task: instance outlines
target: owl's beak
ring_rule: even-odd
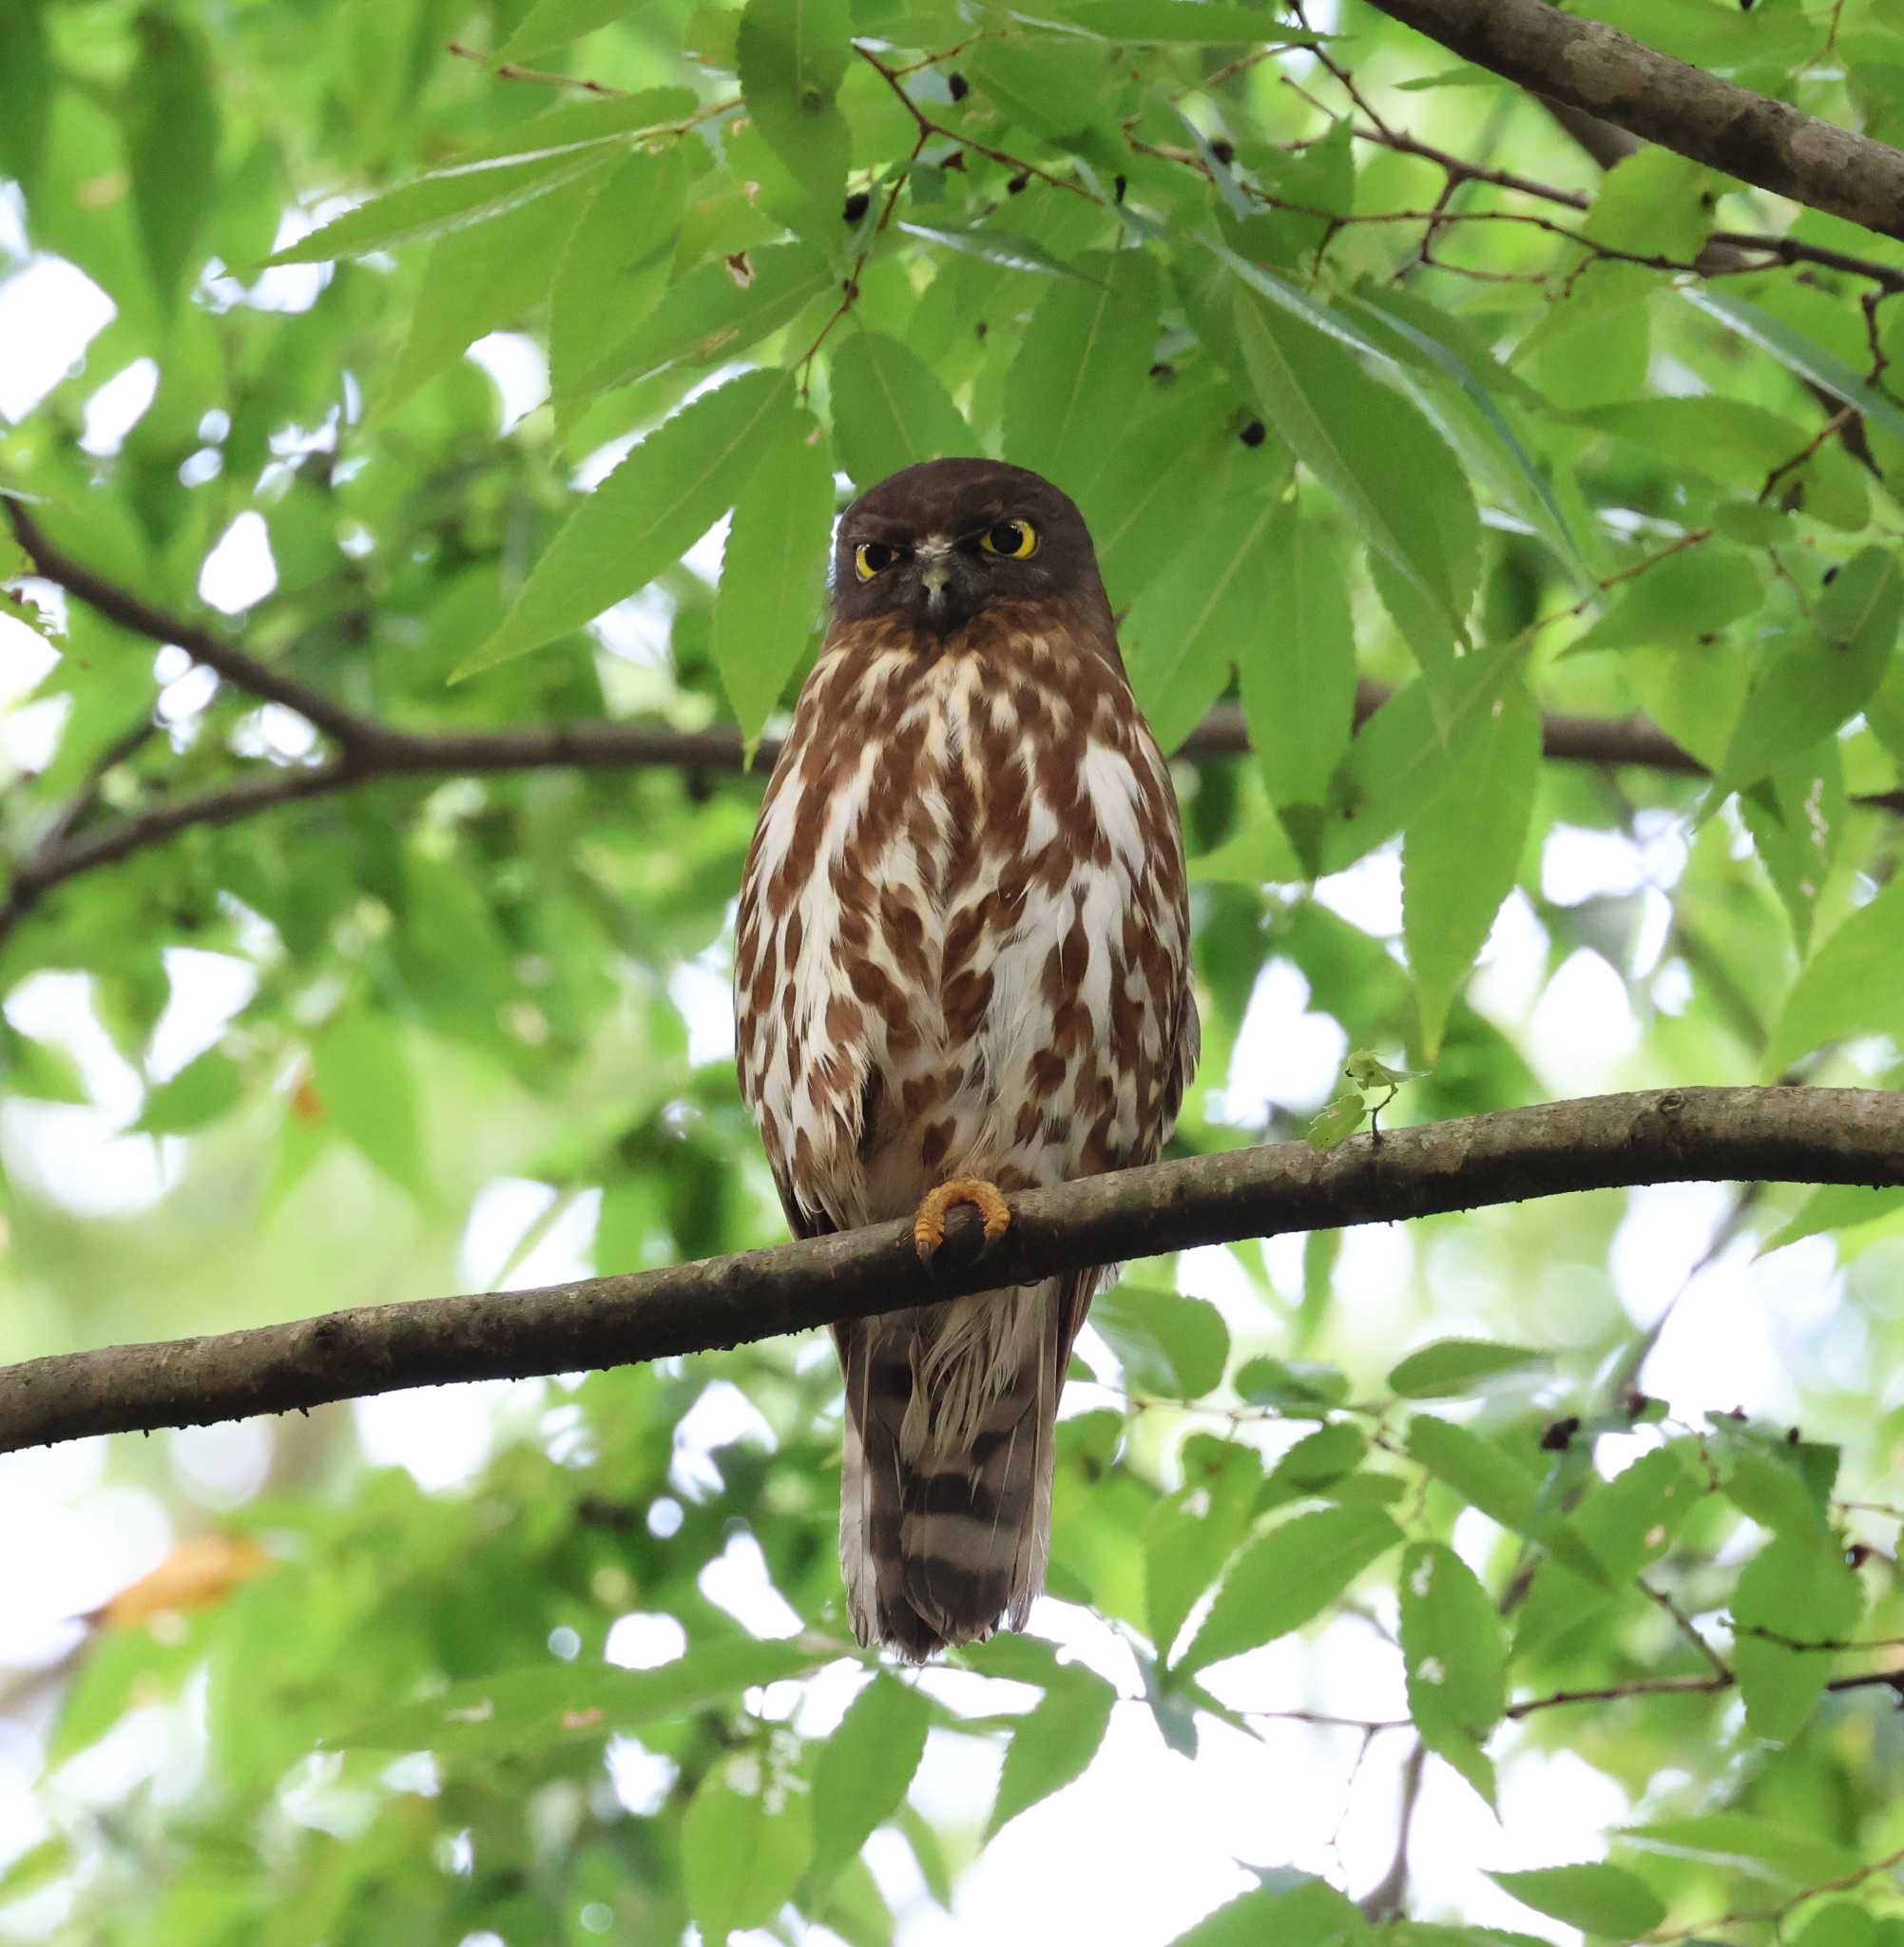
[[[950,605],[949,592],[952,569],[951,542],[934,538],[919,544],[914,552],[918,565],[917,581],[925,598],[926,620],[933,629],[943,635],[947,631]]]

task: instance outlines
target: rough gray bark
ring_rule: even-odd
[[[1544,0],[1370,0],[1370,4],[1462,57],[1549,99],[1760,187],[1856,222],[1881,235],[1904,240],[1904,153],[1673,59],[1611,27],[1569,15]]]
[[[297,1322],[215,1336],[49,1357],[0,1370],[0,1453],[102,1433],[194,1425],[424,1385],[611,1366],[733,1345],[1081,1267],[1250,1237],[1391,1221],[1593,1188],[1713,1179],[1904,1185],[1904,1094],[1877,1090],[1733,1088],[1672,1089],[1567,1101],[1358,1137],[1324,1154],[1298,1142],[1157,1165],[1013,1197],[1011,1230],[983,1253],[973,1212],[957,1210],[935,1265],[921,1265],[903,1222],[648,1272],[524,1291],[356,1308]]]

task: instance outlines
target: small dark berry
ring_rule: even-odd
[[[1007,185],[1008,194],[1014,195],[1022,193],[1029,183],[1029,175],[1021,173],[1010,179]]]
[[[987,336],[989,329],[987,321],[981,318],[974,325],[975,336],[982,341]]]
[[[854,192],[845,199],[843,209],[844,221],[850,224],[856,223],[865,216],[870,206],[870,196],[865,192]]]
[[[1555,1421],[1543,1431],[1539,1443],[1541,1450],[1552,1452],[1566,1451],[1581,1425],[1578,1416],[1570,1416]]]
[[[1828,568],[1821,576],[1821,586],[1829,586],[1835,579],[1838,572],[1838,567],[1835,565]]]
[[[1124,202],[1127,186],[1126,177],[1119,173],[1113,180],[1113,202],[1120,206]]]
[[[1236,153],[1233,144],[1224,138],[1218,138],[1210,144],[1210,150],[1215,159],[1226,167],[1234,162]]]
[[[970,92],[969,84],[961,73],[953,71],[947,76],[949,91],[953,102],[963,101]]]
[[[1168,383],[1175,379],[1175,367],[1165,361],[1158,361],[1150,367],[1147,376],[1161,383]]]
[[[1260,419],[1253,419],[1241,429],[1240,436],[1245,446],[1254,449],[1263,444],[1266,437],[1266,430]]]

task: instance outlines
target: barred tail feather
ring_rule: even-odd
[[[988,1639],[1000,1624],[1022,1629],[1042,1588],[1049,1542],[1056,1407],[1074,1326],[1063,1286],[1055,1281],[1036,1287],[978,1296],[948,1306],[864,1320],[837,1333],[848,1392],[840,1536],[842,1566],[856,1634],[862,1643],[878,1640],[918,1662],[943,1647]]]

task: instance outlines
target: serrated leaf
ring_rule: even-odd
[[[1206,1301],[1175,1293],[1122,1283],[1094,1302],[1089,1320],[1116,1352],[1130,1389],[1182,1398],[1198,1398],[1219,1385],[1228,1355],[1229,1334],[1219,1310]]]
[[[1119,132],[1104,104],[1101,68],[1078,51],[1033,41],[992,39],[976,46],[962,61],[962,69],[974,92],[1022,128],[1057,143],[1093,136],[1114,154],[1119,146]]]
[[[1172,1673],[1191,1673],[1218,1661],[1272,1641],[1309,1621],[1341,1594],[1364,1569],[1402,1539],[1400,1529],[1377,1508],[1353,1506],[1323,1509],[1288,1519],[1249,1544],[1231,1566],[1202,1626]]]
[[[1183,1487],[1155,1504],[1143,1530],[1146,1626],[1159,1658],[1166,1661],[1187,1616],[1246,1531],[1262,1480],[1261,1462],[1250,1448],[1200,1436],[1185,1444]]]
[[[715,663],[750,750],[812,636],[823,604],[834,500],[832,458],[827,441],[811,414],[797,408],[761,435],[762,453],[737,495],[714,608],[712,640]]]
[[[1647,145],[1616,163],[1602,178],[1583,229],[1585,236],[1607,248],[1646,256],[1661,256],[1691,262],[1703,247],[1712,221],[1706,198],[1709,172],[1702,166],[1666,149]]]
[[[1274,618],[1274,629],[1257,631],[1237,646],[1240,698],[1258,761],[1274,805],[1321,805],[1331,778],[1353,737],[1356,695],[1356,654],[1345,563],[1330,530],[1314,518],[1303,518],[1293,500],[1277,508],[1263,544],[1267,572],[1265,615]]]
[[[265,260],[269,265],[325,262],[439,238],[508,216],[605,167],[615,159],[602,143],[582,145],[561,145],[551,153],[468,163],[416,180],[356,206]]]
[[[931,1705],[919,1690],[881,1672],[860,1692],[823,1745],[815,1776],[812,1801],[813,1858],[808,1879],[814,1895],[818,1898],[876,1828],[889,1818],[904,1797],[923,1755],[932,1716]]]
[[[1549,1362],[1549,1354],[1527,1347],[1464,1339],[1448,1339],[1421,1347],[1397,1363],[1388,1375],[1387,1384],[1399,1398],[1415,1398],[1461,1397],[1476,1391],[1491,1378]]]
[[[1409,1455],[1471,1505],[1495,1521],[1549,1550],[1557,1558],[1600,1589],[1608,1586],[1608,1573],[1567,1519],[1543,1510],[1540,1481],[1502,1448],[1466,1427],[1431,1416],[1418,1414],[1411,1420],[1406,1443]]]
[[[1777,659],[1754,686],[1710,791],[1710,804],[1761,778],[1788,757],[1834,732],[1863,706],[1882,680],[1895,644],[1904,605],[1904,576],[1892,550],[1867,547],[1838,571],[1817,605],[1817,634]]]
[[[1096,282],[1061,281],[1050,288],[1032,314],[1004,384],[1004,458],[1043,473],[1067,492],[1077,493],[1105,461],[1105,433],[1139,393],[1153,357],[1163,294],[1161,274],[1151,254],[1140,249],[1087,254],[1077,265]]]
[[[682,1884],[704,1942],[724,1944],[732,1932],[759,1926],[772,1918],[798,1886],[812,1848],[811,1810],[805,1782],[793,1772],[776,1740],[762,1747],[734,1752],[718,1761],[700,1784],[682,1820],[681,1833]]]
[[[230,1057],[214,1048],[202,1053],[167,1080],[148,1090],[133,1130],[142,1134],[174,1134],[196,1130],[235,1106],[242,1091],[242,1071]]]
[[[1827,1042],[1857,1034],[1904,1031],[1904,986],[1894,977],[1904,947],[1904,878],[1894,878],[1870,902],[1851,913],[1815,953],[1801,973],[1771,1038],[1765,1058],[1767,1073],[1785,1072],[1798,1058]]]
[[[1424,1058],[1437,1059],[1448,1013],[1515,880],[1531,819],[1542,751],[1541,721],[1524,682],[1510,679],[1488,711],[1471,713],[1447,753],[1443,781],[1407,824],[1402,850],[1403,935],[1417,997]]]
[[[1488,1877],[1519,1900],[1544,1914],[1589,1933],[1632,1941],[1660,1924],[1667,1914],[1664,1903],[1642,1879],[1624,1868],[1605,1863],[1588,1863],[1510,1872],[1490,1872]]]
[[[498,60],[512,61],[573,40],[643,10],[645,0],[535,0],[497,51]]]
[[[676,281],[650,314],[614,341],[579,383],[585,392],[630,385],[679,363],[706,367],[732,357],[787,323],[836,284],[833,272],[822,258],[803,241],[785,241],[754,248],[701,265]]]
[[[1618,1829],[1614,1835],[1620,1843],[1644,1851],[1697,1860],[1794,1886],[1819,1885],[1858,1869],[1858,1856],[1850,1849],[1799,1829],[1791,1822],[1739,1812],[1724,1812],[1656,1821]]]
[[[1895,1215],[1904,1208],[1904,1188],[1884,1188],[1836,1185],[1819,1186],[1808,1198],[1798,1212],[1759,1248],[1760,1258],[1810,1236],[1832,1231],[1848,1230]]]
[[[998,268],[1068,278],[1089,282],[1093,280],[1034,240],[1021,234],[986,227],[968,228],[954,225],[923,223],[914,219],[899,219],[894,227],[927,241],[980,260]]]
[[[1478,568],[1474,546],[1450,546],[1451,523],[1478,537],[1472,496],[1452,454],[1413,405],[1367,375],[1332,337],[1247,287],[1235,293],[1233,320],[1258,408],[1296,455],[1340,502],[1371,545],[1436,607],[1458,638],[1465,633],[1465,613]]]
[[[577,1741],[601,1742],[612,1733],[733,1701],[746,1687],[805,1673],[830,1660],[832,1653],[787,1642],[737,1637],[691,1648],[671,1663],[634,1671],[607,1665],[547,1661],[481,1678],[464,1679],[426,1701],[399,1706],[330,1742],[344,1748],[438,1752],[536,1751]]]
[[[1699,284],[1680,287],[1681,298],[1711,318],[1765,352],[1800,376],[1858,412],[1891,437],[1904,442],[1904,410],[1797,326],[1748,300]]]
[[[745,0],[736,45],[739,79],[745,106],[764,139],[803,190],[817,203],[831,209],[842,195],[852,145],[847,123],[835,103],[850,58],[851,21],[847,0]]]
[[[1731,1603],[1735,1637],[1731,1654],[1752,1735],[1780,1743],[1795,1737],[1809,1719],[1833,1669],[1828,1653],[1799,1650],[1752,1631],[1757,1629],[1802,1643],[1847,1639],[1862,1612],[1862,1591],[1837,1540],[1829,1531],[1777,1533],[1741,1571]]]
[[[883,333],[866,331],[846,338],[832,355],[830,372],[835,437],[841,462],[861,492],[905,467],[935,458],[972,455],[978,449],[971,433],[935,374],[906,344]]]
[[[1762,605],[1762,589],[1758,567],[1747,555],[1708,542],[1655,562],[1625,585],[1611,607],[1567,649],[1569,656],[1603,650],[1694,644],[1715,635]]]
[[[1311,1119],[1303,1132],[1303,1139],[1316,1150],[1325,1153],[1358,1131],[1369,1119],[1368,1104],[1359,1090],[1350,1090],[1332,1099]]]
[[[1497,1607],[1462,1558],[1441,1543],[1413,1542],[1404,1556],[1398,1589],[1401,1641],[1410,1713],[1425,1744],[1452,1765],[1491,1807],[1496,1803],[1495,1771],[1483,1747],[1505,1711],[1507,1648]]]
[[[1361,1947],[1375,1937],[1358,1909],[1346,1897],[1320,1880],[1273,1868],[1276,1880],[1225,1904],[1177,1938],[1172,1947]]]
[[[730,506],[750,476],[771,431],[791,407],[794,380],[787,372],[750,371],[695,400],[648,435],[570,514],[544,550],[501,628],[454,672],[457,680],[532,649],[586,623],[663,572]]]
[[[567,239],[550,293],[549,349],[551,389],[560,411],[587,396],[587,378],[623,335],[625,318],[648,314],[666,279],[685,201],[686,169],[678,145],[657,153],[631,153],[591,180],[587,203]]]
[[[1026,0],[1010,10],[1013,17],[1038,26],[1124,44],[1217,46],[1270,44],[1276,46],[1300,47],[1325,45],[1330,36],[1296,29],[1279,21],[1267,21],[1261,13],[1220,0]]]
[[[1337,1490],[1344,1479],[1359,1468],[1367,1453],[1367,1437],[1350,1421],[1328,1423],[1297,1441],[1276,1463],[1258,1504],[1260,1513],[1289,1500]]]
[[[1274,1406],[1281,1410],[1302,1413],[1337,1406],[1347,1399],[1350,1391],[1348,1378],[1336,1366],[1305,1361],[1284,1361],[1264,1356],[1247,1359],[1235,1376],[1235,1390],[1243,1403]]]
[[[988,1840],[1012,1819],[1082,1775],[1102,1744],[1117,1696],[1108,1683],[1077,1665],[1063,1668],[1037,1706],[1014,1723],[987,1831]]]
[[[1233,658],[1260,628],[1271,592],[1268,548],[1284,471],[1261,466],[1262,455],[1244,451],[1170,562],[1138,597],[1122,632],[1133,692],[1164,750],[1175,749],[1226,685]]]

